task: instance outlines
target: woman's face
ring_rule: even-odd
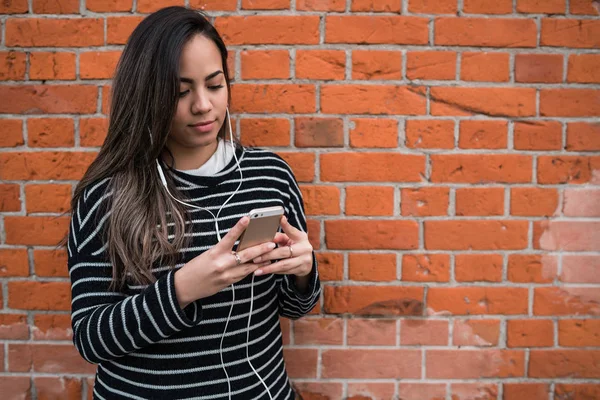
[[[225,120],[228,101],[228,92],[221,59],[221,55],[215,43],[201,34],[197,34],[184,47],[180,59],[180,90],[177,108],[172,124],[171,133],[168,139],[168,144],[171,149],[182,148],[189,149],[215,145],[218,133]]]

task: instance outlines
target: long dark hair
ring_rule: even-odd
[[[204,14],[182,7],[166,7],[148,16],[137,26],[129,38],[118,63],[113,81],[108,133],[96,159],[90,166],[76,188],[71,203],[72,214],[87,186],[110,176],[108,191],[112,192],[105,211],[110,213],[104,234],[109,258],[113,265],[112,288],[122,289],[127,281],[136,284],[147,284],[156,281],[150,268],[156,260],[173,267],[177,261],[178,250],[186,245],[186,209],[169,197],[161,187],[161,183],[155,163],[164,150],[178,102],[179,86],[179,62],[183,47],[194,35],[201,34],[213,41],[220,51],[224,75],[230,100],[230,78],[227,66],[227,50],[220,36]],[[169,174],[165,174],[171,193],[179,199],[186,199],[176,188]],[[225,138],[226,121],[219,132],[219,137]],[[173,230],[167,230],[169,223],[174,224]],[[168,233],[174,234],[174,239],[168,240]]]

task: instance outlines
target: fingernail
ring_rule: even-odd
[[[275,249],[276,245],[275,243],[269,243],[268,247],[271,249]]]
[[[261,261],[261,257],[258,257],[254,259],[253,262],[255,263],[259,263]]]
[[[259,269],[260,270],[257,270],[253,273],[258,276],[258,275],[262,275],[263,271]]]

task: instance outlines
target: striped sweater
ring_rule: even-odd
[[[267,386],[274,399],[294,399],[294,393],[287,375],[284,361],[279,316],[295,319],[307,314],[319,300],[321,289],[315,260],[308,290],[302,294],[294,285],[293,276],[269,275],[254,277],[252,312],[249,316],[252,279],[251,275],[234,285],[234,292],[229,286],[212,296],[193,302],[183,310],[178,305],[174,285],[174,271],[218,242],[212,216],[204,211],[190,208],[191,238],[190,246],[181,250],[181,258],[174,270],[162,265],[152,265],[153,273],[157,279],[153,284],[140,286],[128,285],[124,293],[109,291],[112,271],[102,233],[110,213],[103,208],[113,189],[108,178],[86,188],[71,218],[68,246],[68,265],[71,282],[73,339],[75,346],[85,360],[98,364],[93,394],[95,399],[131,398],[136,399],[227,399],[229,391],[219,349],[232,301],[235,296],[232,314],[223,339],[222,357],[230,382],[232,399],[270,399],[245,357],[247,349],[252,364]],[[238,148],[237,152],[244,178],[239,191],[223,208],[218,220],[222,237],[244,215],[254,208],[282,205],[291,224],[306,232],[306,225],[302,197],[291,169],[278,155],[260,149]],[[179,189],[193,204],[209,209],[215,214],[239,184],[239,172],[233,159],[221,172],[212,176],[195,176],[176,170],[171,172]],[[246,350],[247,334],[250,343]]]

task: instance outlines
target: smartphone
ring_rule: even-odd
[[[253,246],[268,242],[273,240],[279,228],[281,216],[284,214],[284,210],[282,206],[276,206],[272,207],[252,209],[248,215],[250,221],[247,227],[241,236],[238,244],[237,251],[240,251]]]

